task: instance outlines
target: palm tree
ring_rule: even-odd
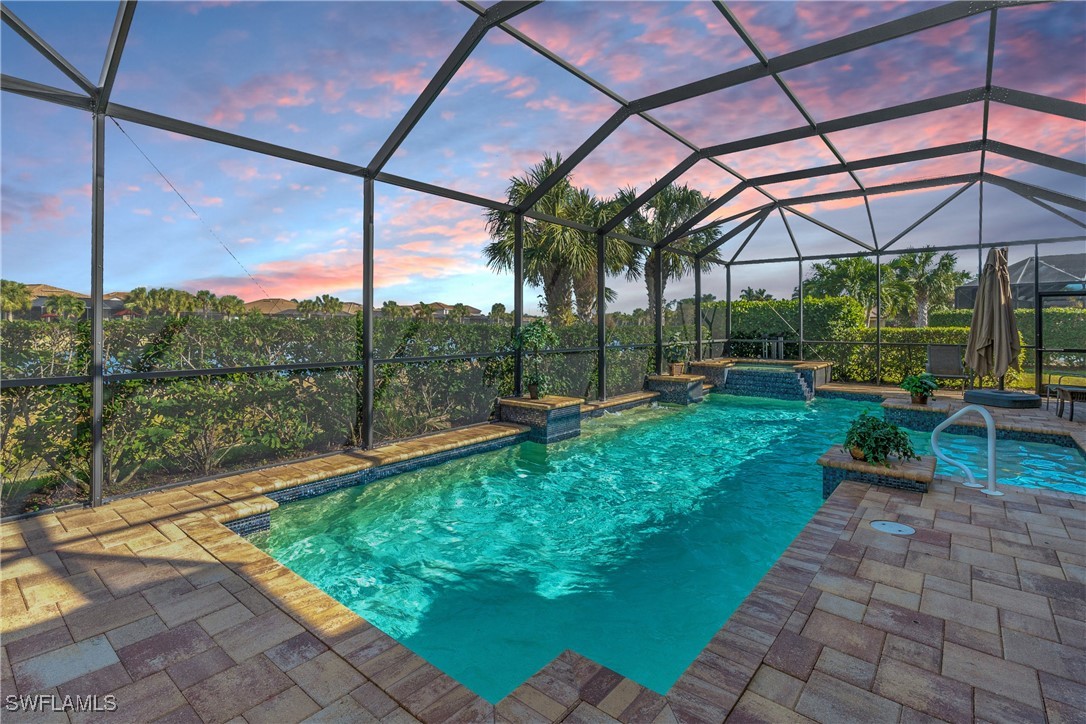
[[[809,297],[851,296],[865,307],[865,323],[870,321],[877,305],[878,269],[876,263],[865,257],[850,257],[812,264],[810,275],[804,282],[804,294]],[[884,304],[888,301],[884,290]]]
[[[124,306],[144,316],[148,315],[155,310],[155,304],[146,287],[141,286],[130,291],[125,300]]]
[[[225,295],[215,300],[215,311],[225,317],[234,317],[242,315],[245,311],[245,302],[240,298],[235,295]]]
[[[342,313],[343,305],[342,301],[338,298],[327,294],[323,294],[315,298],[317,306],[321,313],[331,316],[334,316]]]
[[[195,303],[196,307],[205,318],[215,309],[216,295],[212,292],[208,290],[198,290],[195,295]]]
[[[0,280],[0,306],[8,321],[12,321],[15,313],[31,310],[32,300],[28,287],[24,284],[8,280]]]
[[[492,323],[503,323],[508,320],[509,316],[505,305],[499,302],[492,305],[489,315],[489,318]]]
[[[596,250],[595,234],[552,223],[526,219],[524,226],[524,277],[526,282],[542,288],[542,306],[553,324],[567,324],[574,319],[574,299],[576,294],[578,316],[587,317],[594,313],[595,304]],[[568,176],[548,190],[532,208],[547,215],[595,227],[599,225],[601,204],[588,190],[575,187]],[[500,271],[512,270],[515,240],[513,214],[491,210],[487,215],[487,229],[492,241],[484,250],[488,266]],[[509,204],[518,205],[558,168],[562,161],[561,154],[548,155],[521,177],[512,177],[506,191]],[[609,238],[606,253],[611,268],[622,269],[625,265],[610,260],[629,255],[627,244]]]
[[[312,315],[320,312],[320,307],[317,301],[308,299],[299,300],[293,299],[297,306],[296,309],[297,313],[304,318],[308,318]]]
[[[897,296],[903,311],[907,314],[914,327],[927,327],[928,315],[932,307],[952,306],[955,288],[970,279],[972,274],[956,269],[957,258],[953,253],[946,252],[939,255],[935,250],[927,249],[900,255],[887,266],[897,284]]]
[[[461,323],[470,315],[467,306],[462,303],[455,303],[450,311],[450,317],[455,321]]]
[[[435,311],[433,305],[426,303],[420,301],[414,308],[414,315],[415,319],[428,320],[432,319]]]
[[[756,290],[749,286],[740,292],[739,299],[741,301],[769,301],[773,299],[773,295],[769,293],[763,287]]]
[[[704,194],[685,185],[670,184],[636,212],[623,224],[629,234],[658,244],[706,206],[709,200]],[[628,277],[633,278],[644,275],[649,306],[647,311],[651,319],[656,313],[656,256],[647,247],[638,247],[634,259],[629,266]],[[685,255],[664,252],[661,256],[663,288],[670,281],[679,279],[691,272],[695,260]],[[713,228],[678,240],[671,247],[694,252],[700,251],[720,237],[719,229]],[[624,206],[632,202],[637,196],[637,190],[632,188],[623,190],[617,195],[614,203]],[[706,256],[706,260],[719,261],[720,257],[714,251]]]
[[[48,298],[44,304],[43,309],[46,313],[54,314],[61,319],[77,319],[83,316],[86,310],[86,305],[84,301],[70,294],[63,294]]]
[[[388,300],[383,303],[381,309],[383,318],[391,320],[399,319],[404,316],[405,311],[396,301]]]

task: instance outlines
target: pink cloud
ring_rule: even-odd
[[[1084,127],[1081,121],[1010,106],[999,103],[991,103],[989,117],[989,138],[1049,154],[1081,161],[1086,160],[1086,146],[1083,142]]]
[[[655,110],[653,115],[702,147],[734,141],[779,130],[807,125],[804,118],[772,79],[763,78]]]
[[[2,221],[0,227],[4,233],[12,233],[18,231],[33,232],[55,228],[62,221],[75,213],[76,208],[65,202],[64,196],[71,195],[63,192],[56,194],[47,194],[4,186],[3,190],[4,202],[2,206]]]
[[[217,126],[234,127],[246,120],[249,114],[263,111],[267,120],[275,119],[274,109],[310,105],[316,100],[311,93],[321,85],[311,76],[301,73],[285,73],[277,76],[267,75],[256,76],[236,87],[225,87],[220,89],[218,103],[206,119],[207,123]]]

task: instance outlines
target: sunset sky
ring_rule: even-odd
[[[473,21],[475,13],[453,2],[144,2],[138,6],[117,79],[115,102],[361,165],[369,160]],[[302,298],[328,292],[346,300],[361,299],[361,180],[122,122],[123,129],[197,210],[197,219],[112,121],[106,133],[106,291],[162,285],[241,296]],[[500,30],[491,30],[389,163],[387,172],[501,200],[509,179],[550,153],[571,153],[618,107],[613,101]],[[2,94],[3,278],[89,290],[90,117],[84,112]],[[510,24],[630,100],[757,61],[710,2],[551,2],[518,16]],[[494,301],[512,306],[512,277],[489,271],[480,252],[487,242],[483,209],[377,184],[375,300],[464,302],[488,310]],[[985,85],[988,13],[784,73],[783,78],[817,122]],[[993,84],[1086,104],[1086,2],[1000,9]],[[769,57],[938,5],[918,2],[737,2],[728,4]],[[716,144],[803,125],[804,119],[770,78],[659,109],[656,118],[698,145]],[[575,170],[573,182],[605,197],[628,185],[642,190],[688,155],[689,149],[634,116]],[[93,81],[99,74],[117,4],[101,2],[10,2],[10,8]],[[979,103],[829,136],[848,160],[982,138],[983,104]],[[1086,162],[1086,134],[1081,122],[992,103],[989,138]],[[984,242],[1081,235],[1082,229],[1000,188],[984,185]],[[836,162],[826,145],[816,137],[719,159],[746,178]],[[979,189],[974,186],[893,248],[976,243]],[[871,198],[876,233],[883,244],[956,190],[945,188]],[[70,90],[78,89],[5,25],[2,40],[3,73]],[[980,153],[857,172],[868,186],[980,170]],[[1083,198],[1083,178],[989,153],[984,170]],[[867,242],[873,239],[861,198],[799,208]],[[788,295],[796,283],[796,264],[737,268],[733,281]],[[788,216],[804,254],[830,254],[859,248],[796,216]],[[739,260],[794,255],[782,221],[773,215]],[[734,186],[738,179],[704,160],[680,180],[714,197]],[[846,174],[766,187],[778,199],[856,187]],[[645,305],[643,285],[614,278],[619,310]],[[745,191],[716,216],[723,217],[766,201],[757,191]],[[706,277],[705,291],[724,297],[723,272]],[[668,287],[669,299],[691,294],[691,281]],[[1074,242],[1059,251],[1082,251],[1084,242]],[[730,257],[741,239],[723,248]]]

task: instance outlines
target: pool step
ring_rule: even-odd
[[[800,373],[741,369],[730,369],[725,382],[718,390],[723,393],[741,396],[765,397],[778,399],[811,400],[814,394]]]

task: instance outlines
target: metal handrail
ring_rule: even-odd
[[[996,431],[995,424],[990,412],[980,405],[967,405],[948,417],[936,427],[932,433],[931,442],[931,448],[938,459],[961,470],[965,475],[966,479],[963,484],[967,487],[978,488],[985,494],[993,496],[1003,496],[1002,492],[996,490],[996,479],[997,475],[996,460]],[[987,480],[987,486],[977,482],[971,470],[965,465],[946,456],[939,445],[939,437],[942,431],[948,427],[956,420],[970,412],[977,412],[985,421],[986,426],[988,471]]]

